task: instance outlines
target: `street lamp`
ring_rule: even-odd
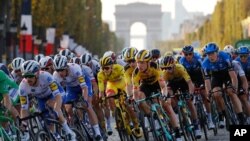
[[[25,24],[26,23],[24,23],[21,28],[21,32],[23,39],[22,38],[23,46],[23,57],[25,61],[26,59],[26,51],[25,53],[26,49],[26,40],[25,35],[26,37],[27,28]]]
[[[13,51],[13,58],[17,57],[16,56],[16,47],[17,35],[16,37],[17,30],[17,26],[16,22],[13,21],[10,26],[10,31],[11,35],[12,39],[11,37],[12,41],[11,39],[12,42],[11,43]],[[7,59],[9,58],[8,56]]]

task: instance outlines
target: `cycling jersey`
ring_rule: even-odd
[[[158,67],[157,69],[157,64],[153,62],[150,62],[150,64],[146,71],[142,72],[140,72],[138,68],[135,68],[135,69],[132,76],[133,89],[142,91],[145,95],[147,97],[151,96],[152,93],[156,93],[161,91],[160,84],[159,86],[159,81],[164,81],[162,77],[162,72]]]
[[[23,77],[18,75],[13,71],[12,70],[11,75],[16,83],[19,84],[20,84],[23,78]]]
[[[240,62],[241,65],[243,70],[244,70],[245,73],[248,81],[250,81],[250,55],[247,59],[247,63],[246,61],[245,63],[241,61],[240,57],[237,57],[235,60],[239,62]]]
[[[51,74],[45,71],[40,71],[37,78],[37,86],[30,86],[25,78],[21,81],[18,92],[20,96],[20,100],[21,106],[22,108],[27,110],[29,106],[29,102],[28,95],[30,94],[37,98],[37,99],[41,99],[42,101],[50,99],[59,94],[60,94],[60,91],[57,84],[55,80]],[[43,108],[39,106],[39,108],[40,108],[42,109]],[[43,104],[44,106],[44,103]]]
[[[9,86],[12,88],[18,88],[18,85],[12,80],[1,70],[0,71],[0,94],[8,94],[8,90]]]
[[[84,78],[86,82],[86,84],[88,88],[88,95],[89,97],[93,96],[92,82],[91,81],[95,80],[92,70],[87,66],[86,65],[82,65],[81,67],[83,71]]]
[[[117,58],[116,61],[116,63],[122,66],[126,66],[126,62],[125,62],[121,59]]]
[[[58,73],[58,72],[55,71],[53,74],[53,76],[56,81],[57,82],[63,86],[63,87],[67,86],[68,87],[75,87],[79,85],[83,88],[84,87],[86,87],[86,83],[84,77],[81,67],[77,64],[73,63],[68,63],[68,76],[67,74],[66,78],[62,78]]]
[[[183,65],[188,72],[196,72],[201,70],[201,66],[202,62],[201,56],[197,53],[194,53],[194,55],[191,61],[186,61],[188,60],[184,57],[181,57],[181,60],[180,58],[179,63]]]
[[[226,53],[222,51],[219,51],[218,53],[218,57],[216,62],[210,62],[210,61],[207,56],[202,63],[202,68],[203,68],[206,79],[209,79],[210,77],[210,75],[214,75],[214,74],[222,72],[226,73],[230,70],[232,70],[232,61],[230,56]]]
[[[95,78],[97,78],[97,75],[100,69],[100,65],[98,61],[94,60],[91,60],[91,64],[90,68],[91,68]]]
[[[125,80],[127,85],[132,83],[132,77],[133,71],[136,69],[129,66],[131,65],[127,64],[124,68],[125,72],[124,74],[125,76]]]
[[[68,63],[67,76],[64,78],[63,78],[55,71],[53,75],[54,79],[60,84],[65,87],[66,87],[66,95],[64,101],[67,102],[71,102],[77,99],[80,94],[82,94],[82,88],[87,87],[86,80],[85,81],[86,76],[85,76],[83,71],[81,67],[77,64],[73,63]],[[87,80],[89,85],[89,81],[91,80]],[[91,91],[90,91],[91,93],[93,92]]]
[[[102,92],[104,92],[105,88],[105,82],[107,82],[106,89],[106,94],[110,94],[108,93],[111,92],[116,94],[118,93],[118,89],[122,89],[120,90],[125,91],[125,83],[124,74],[124,70],[123,66],[122,66],[118,64],[113,64],[112,67],[112,71],[110,75],[106,75],[102,69],[100,71],[97,76],[98,82],[99,91]]]
[[[163,77],[165,81],[170,81],[184,79],[187,81],[191,80],[190,76],[189,75],[183,65],[179,64],[176,64],[172,73],[167,71],[164,71],[163,73]]]
[[[137,67],[133,73],[133,85],[134,89],[138,89],[140,84],[143,83],[149,84],[153,84],[159,80],[161,75],[162,75],[162,74],[161,70],[157,69],[157,64],[156,64],[152,62],[151,61],[149,68],[145,71],[147,72],[140,72],[138,68]]]
[[[244,70],[243,70],[241,65],[240,62],[233,60],[232,63],[233,67],[235,71],[238,76],[245,76],[245,74]]]

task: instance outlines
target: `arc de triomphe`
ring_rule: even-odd
[[[145,31],[147,32],[146,39],[146,45],[145,45],[147,49],[151,49],[155,47],[154,42],[155,44],[155,41],[161,40],[161,33],[162,29],[161,28],[162,18],[161,5],[157,4],[149,4],[137,2],[138,3],[133,3],[125,5],[116,5],[115,9],[116,27],[116,35],[124,40],[125,44],[125,48],[130,46],[130,29],[132,24],[136,22],[140,22],[145,24],[147,30]]]

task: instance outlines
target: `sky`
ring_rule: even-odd
[[[126,4],[136,2],[143,2],[153,4],[162,4],[162,11],[165,12],[165,11],[173,13],[172,14],[172,18],[174,18],[174,1],[176,0],[101,0],[102,2],[102,18],[105,22],[106,21],[112,22],[112,30],[115,30],[115,19],[114,15],[115,9],[115,5],[120,4]],[[183,0],[183,4],[186,9],[190,12],[194,12],[197,11],[202,12],[206,15],[212,13],[216,4],[217,0]]]

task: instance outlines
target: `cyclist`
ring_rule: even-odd
[[[43,59],[44,55],[42,54],[37,54],[39,55],[35,55],[34,60],[38,62],[39,62],[42,57]]]
[[[152,93],[157,93],[161,91],[162,95],[168,96],[167,95],[167,90],[166,83],[163,78],[162,72],[161,71],[154,62],[150,62],[152,56],[150,52],[150,51],[143,49],[138,52],[135,57],[136,62],[137,66],[133,72],[132,76],[133,90],[133,96],[135,100],[144,99],[142,98],[148,97],[152,95]],[[166,100],[163,105],[163,107],[166,111],[168,115],[170,118],[170,122],[176,134],[175,133],[176,137],[177,140],[181,140],[181,136],[180,135],[178,121],[170,103],[170,100]],[[150,115],[150,109],[149,104],[148,106],[146,102],[139,103],[139,107],[146,115]]]
[[[46,56],[42,58],[41,58],[39,62],[41,70],[46,71],[53,75],[54,70],[53,65],[53,60],[50,56]]]
[[[44,111],[45,109],[45,104],[47,103],[49,107],[54,108],[54,109],[58,116],[59,120],[60,121],[65,132],[71,136],[71,140],[75,140],[76,134],[69,128],[61,110],[62,100],[58,86],[53,78],[53,76],[47,72],[43,71],[38,71],[40,70],[40,66],[37,62],[32,60],[28,60],[23,63],[21,69],[24,78],[20,84],[19,91],[21,106],[21,118],[27,117],[29,114],[29,102],[28,95],[32,95],[37,99],[40,111]],[[29,135],[28,131],[25,131],[24,135],[23,133],[22,139],[27,140],[29,140]],[[27,123],[23,120],[22,125],[27,128]]]
[[[172,56],[168,56],[163,58],[162,58],[160,62],[161,64],[161,68],[163,71],[163,77],[164,79],[167,83],[168,91],[170,95],[174,95],[177,91],[179,88],[181,91],[182,92],[189,92],[189,93],[191,96],[194,92],[194,86],[192,81],[189,75],[186,70],[181,64],[177,64]],[[199,122],[197,116],[197,112],[193,102],[191,99],[187,99],[187,104],[190,110],[191,114],[191,118],[194,126],[195,132],[195,137],[197,138],[201,138],[201,132],[199,128]],[[173,99],[171,102],[173,101],[173,106],[177,106],[174,104],[176,103]]]
[[[59,53],[60,55],[65,56],[66,56],[68,61],[70,60],[72,56],[72,52],[68,49],[62,49],[64,50],[60,50]]]
[[[13,78],[17,84],[21,84],[20,83],[22,80],[23,79],[21,71],[21,66],[24,62],[26,60],[22,59],[24,58],[18,57],[14,59],[11,64],[12,66],[13,72],[12,70],[11,74]]]
[[[54,58],[54,67],[56,71],[54,72],[53,76],[57,82],[58,83],[62,85],[64,87],[66,87],[66,102],[65,107],[70,116],[72,116],[72,107],[71,103],[78,99],[80,93],[83,96],[84,100],[88,100],[88,88],[85,81],[82,69],[81,68],[78,64],[71,63],[67,63],[68,59],[64,56],[59,55]],[[96,115],[88,101],[86,101],[87,105],[87,110],[86,108],[90,121],[91,125],[95,132],[95,139],[98,140],[102,140],[102,138],[99,127],[98,122]]]
[[[101,69],[99,73],[98,74],[98,79],[99,93],[99,97],[102,98],[104,97],[104,89],[105,91],[106,97],[112,96],[118,94],[118,90],[125,91],[125,84],[124,71],[123,66],[114,63],[112,58],[108,56],[107,57],[103,57],[100,61]],[[134,129],[132,131],[135,137],[140,138],[142,135],[141,131],[139,127],[139,123],[135,116],[131,118],[133,118],[132,120],[134,125]],[[110,109],[114,112],[115,110],[115,106],[113,97],[109,99]],[[130,111],[128,108],[128,111],[133,112],[130,108]],[[135,113],[130,114],[133,115],[135,115]],[[105,85],[106,82],[106,87]]]
[[[179,60],[179,63],[184,66],[188,73],[191,78],[192,82],[193,82],[195,87],[199,88],[202,87],[201,94],[203,97],[203,101],[206,109],[208,120],[208,127],[209,129],[213,129],[215,126],[212,120],[211,111],[211,106],[207,99],[208,95],[205,91],[204,85],[204,81],[202,72],[202,68],[201,66],[202,62],[201,58],[199,54],[194,52],[194,50],[193,46],[189,45],[183,47],[182,52],[184,56]]]
[[[236,93],[238,90],[238,82],[237,77],[232,65],[232,61],[229,55],[226,53],[222,51],[218,51],[218,46],[214,43],[208,43],[205,48],[205,52],[207,56],[204,60],[202,64],[203,72],[204,70],[205,80],[205,85],[207,93],[215,92],[213,94],[215,98],[215,100],[218,106],[219,116],[219,124],[220,128],[224,128],[225,125],[223,115],[225,115],[225,105],[223,99],[221,95],[221,92],[217,92],[222,89],[223,89],[223,83],[225,86],[228,94],[233,104],[236,113],[237,113],[240,124],[244,124],[245,120],[243,112],[241,103]],[[233,87],[228,87],[228,86],[232,86]]]

